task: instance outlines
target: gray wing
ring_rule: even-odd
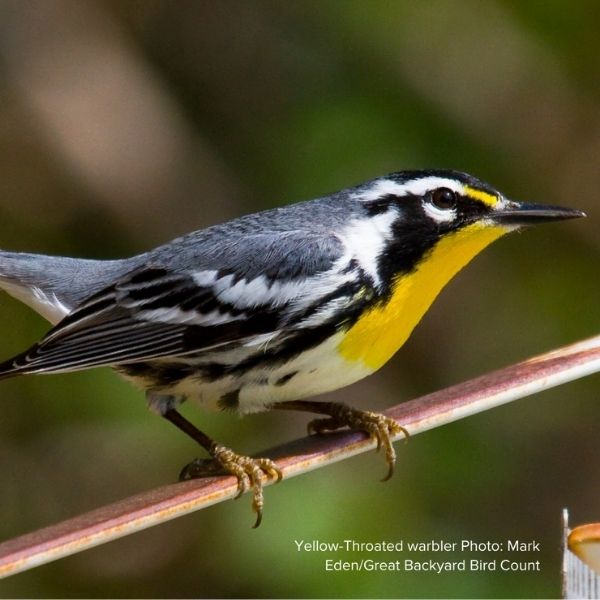
[[[297,307],[309,308],[321,293],[327,294],[338,281],[349,277],[336,271],[335,263],[344,249],[336,236],[302,232],[260,233],[217,247],[200,247],[208,241],[197,239],[190,249],[189,236],[148,254],[148,261],[84,302],[65,318],[31,349],[0,366],[0,376],[21,373],[69,371],[97,366],[127,363],[200,351],[232,343],[251,342],[253,338],[266,334],[281,335],[281,327]]]
[[[157,262],[175,271],[182,269],[196,271],[200,269],[234,273],[239,277],[251,280],[261,275],[273,280],[285,280],[309,276],[328,270],[342,254],[343,248],[339,238],[333,235],[330,228],[315,221],[315,230],[307,230],[304,226],[293,230],[276,228],[283,216],[299,208],[308,209],[307,202],[304,206],[298,205],[243,217],[230,222],[192,233],[154,250],[147,255],[149,262]],[[304,221],[308,220],[310,215],[303,214]],[[272,223],[264,222],[270,218]]]

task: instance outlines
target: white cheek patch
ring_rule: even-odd
[[[386,246],[386,242],[392,236],[392,226],[399,214],[393,208],[384,213],[368,218],[354,220],[345,229],[339,237],[344,243],[351,258],[355,258],[363,270],[371,276],[376,285],[381,284],[378,272],[378,258]]]

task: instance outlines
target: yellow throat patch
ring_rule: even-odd
[[[383,366],[404,343],[438,294],[454,275],[488,245],[506,233],[508,229],[498,226],[490,226],[474,223],[441,239],[427,255],[413,272],[397,277],[392,286],[392,294],[386,304],[376,306],[366,312],[346,333],[338,347],[340,354],[347,360],[351,362],[361,361],[374,371]]]

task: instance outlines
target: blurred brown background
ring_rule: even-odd
[[[397,357],[376,376],[329,397],[376,410],[598,332],[598,212],[600,192],[599,13],[597,1],[448,0],[398,1],[3,0],[0,7],[0,245],[6,249],[107,258],[139,252],[186,232],[248,212],[321,195],[391,171],[409,168],[456,168],[474,173],[516,199],[569,205],[588,211],[589,219],[545,227],[506,239],[491,248],[449,286]],[[559,594],[560,510],[569,506],[575,523],[599,518],[598,377],[592,377],[424,434],[401,446],[395,479],[383,486],[378,481],[386,470],[380,457],[368,454],[267,489],[265,523],[255,532],[246,497],[0,582],[1,597],[402,597],[547,597]],[[179,468],[198,453],[192,442],[146,410],[142,395],[106,369],[77,374],[8,380],[0,388],[0,539],[6,539],[175,479]],[[325,558],[409,558],[298,553],[293,540],[439,540],[539,540],[543,551],[522,558],[542,561],[542,573],[393,574],[323,572]],[[303,434],[307,416],[268,414],[244,418],[208,414],[188,406],[184,413],[215,437],[249,454]],[[1,357],[21,351],[47,329],[47,323],[4,294],[0,299]]]

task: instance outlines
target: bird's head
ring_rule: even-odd
[[[580,217],[585,214],[577,210],[551,206],[513,202],[483,182],[463,173],[452,171],[404,171],[374,180],[345,193],[350,200],[352,218],[342,237],[355,262],[369,279],[375,292],[373,305],[349,331],[340,346],[340,352],[349,361],[360,361],[374,370],[382,366],[405,341],[440,291],[456,273],[489,244],[511,230],[542,222]]]
[[[576,209],[512,201],[486,183],[466,173],[447,170],[401,171],[372,181],[358,188],[354,197],[362,202],[371,215],[384,212],[394,205],[406,217],[406,221],[418,226],[442,233],[459,229],[474,223],[492,227],[502,227],[508,230],[544,222],[582,217],[584,213]]]
[[[436,265],[443,270],[447,268],[454,272],[459,269],[490,243],[510,231],[539,223],[582,217],[584,213],[576,209],[512,201],[487,184],[465,173],[455,171],[432,170],[428,171],[404,171],[390,174],[355,188],[351,196],[361,207],[363,228],[359,227],[354,232],[365,240],[377,237],[382,241],[373,257],[377,263],[377,280],[388,283],[398,276],[413,271],[428,262]]]

